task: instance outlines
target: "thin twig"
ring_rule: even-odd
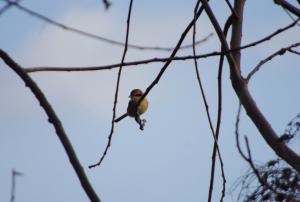
[[[236,136],[236,142],[238,150],[241,155],[244,159],[246,161],[250,164],[251,167],[257,178],[261,184],[262,186],[266,187],[275,193],[277,193],[268,183],[268,182],[261,178],[258,171],[255,167],[252,160],[250,149],[247,137],[245,135],[245,139],[247,148],[248,156],[250,157],[246,157],[244,153],[242,152],[240,147],[239,144],[239,140],[238,127],[240,114],[241,108],[241,103],[239,103],[239,107],[238,112],[236,123],[236,132],[235,130]]]
[[[7,5],[6,5],[2,8],[0,10],[0,15],[10,8],[12,5],[12,4],[8,2]],[[15,0],[15,3],[17,3],[21,0]]]
[[[99,36],[92,34],[73,28],[67,26],[52,20],[51,19],[40,14],[30,10],[20,5],[16,2],[8,1],[10,0],[4,0],[7,2],[12,5],[14,5],[20,9],[40,19],[57,26],[70,31],[93,38],[100,40],[117,45],[123,46],[126,44],[119,42],[115,41]],[[174,48],[156,47],[152,47],[142,46],[132,45],[128,44],[127,46],[131,48],[133,48],[141,50],[151,50],[166,51],[170,51],[174,50]],[[179,49],[183,49],[192,47],[192,45],[186,45]],[[197,45],[202,43],[203,42],[202,40],[197,42]]]
[[[283,48],[278,51],[270,56],[264,60],[261,61],[248,75],[246,79],[246,82],[249,83],[249,81],[254,74],[259,70],[261,66],[272,59],[276,56],[279,55],[283,55],[285,52],[290,50],[291,48],[296,47],[300,45],[300,43],[295,43],[297,44],[294,44],[286,48]]]
[[[12,187],[11,198],[11,202],[14,202],[15,196],[15,177],[17,176],[21,176],[25,174],[18,172],[16,172],[13,168],[12,173]]]
[[[219,63],[218,80],[218,113],[216,131],[216,138],[218,141],[220,126],[221,121],[222,101],[222,70],[224,58],[224,55],[221,55]],[[214,181],[215,165],[215,161],[217,148],[217,144],[215,142],[214,145],[212,157],[211,176],[210,181],[209,192],[208,201],[210,202],[212,197],[213,185]],[[223,32],[225,37],[226,38],[228,31],[232,23],[233,18],[232,15],[227,19],[227,20],[225,24]],[[224,178],[223,181],[223,185],[222,196],[221,200],[225,195],[225,187]],[[222,52],[222,47],[221,50]]]
[[[126,113],[124,114],[118,118],[113,121],[117,123],[118,122],[124,118],[128,116],[128,114]]]
[[[231,11],[233,15],[236,19],[240,19],[239,18],[237,14],[230,3],[229,0],[225,0]]]
[[[57,134],[62,144],[77,175],[80,181],[83,188],[91,201],[100,202],[100,200],[90,184],[80,163],[70,142],[66,134],[60,121],[56,115],[54,111],[44,95],[37,85],[26,72],[23,68],[22,68],[9,57],[5,52],[0,49],[0,56],[8,66],[9,66],[22,78],[25,83],[27,87],[29,87],[40,103],[40,106],[44,108],[45,111],[49,118],[48,121],[54,125]]]
[[[236,137],[236,141],[238,150],[242,157],[247,161],[248,159],[243,153],[241,150],[240,146],[239,145],[239,135],[238,130],[239,120],[241,109],[241,103],[239,103],[238,114],[237,113],[236,126],[236,132],[235,130]]]
[[[108,9],[111,4],[111,3],[106,0],[103,0],[103,2],[105,5],[106,10],[108,10]]]
[[[198,70],[197,61],[198,60],[194,59],[195,67],[197,78],[200,88],[203,99],[205,106],[206,112],[210,126],[214,140],[214,142],[217,146],[217,149],[220,162],[222,175],[223,181],[223,188],[221,200],[222,202],[224,195],[225,197],[225,185],[226,181],[224,172],[222,159],[221,156],[219,149],[219,147],[217,143],[217,139],[215,135],[211,120],[209,112],[209,109],[205,96]],[[200,3],[198,0],[194,13],[194,20],[193,39],[193,43],[195,39],[196,29],[196,9],[198,8],[198,4]],[[193,47],[193,51],[194,57],[196,54],[195,47]],[[210,198],[207,200],[210,202]]]
[[[31,73],[29,72],[46,71],[88,71],[101,70],[105,70],[115,68],[120,66],[122,64],[117,64],[103,66],[89,67],[75,67],[77,68],[71,67],[43,67],[25,68],[25,71]],[[230,50],[219,52],[215,52],[217,51],[210,53],[201,55],[197,55],[196,58],[204,58],[214,56],[225,55],[228,53],[248,48],[254,46],[263,42],[267,40],[269,40],[276,35],[294,26],[300,19],[300,17],[298,20],[285,27],[281,29],[279,29],[270,35],[258,41],[251,43],[247,45],[236,48]],[[130,62],[126,63],[123,63],[123,66],[129,66],[134,65],[145,64],[153,62],[165,62],[171,59],[171,57],[167,58],[157,58],[139,61]],[[196,57],[192,56],[185,56],[183,57],[173,57],[172,60],[184,60],[193,59]]]
[[[282,7],[284,10],[293,21],[296,21],[293,17],[287,10],[288,9],[285,9],[282,5]],[[300,28],[300,25],[298,23],[297,24]]]
[[[195,45],[198,45],[205,42],[211,37],[215,34],[214,33],[210,33],[208,36],[203,39],[196,42],[195,41]],[[193,44],[188,45],[180,46],[179,50],[180,50],[193,47]],[[170,48],[167,50],[171,50],[170,51],[174,49],[175,48]]]
[[[11,4],[8,4],[6,5],[0,9],[0,15],[10,8],[11,6]]]
[[[225,196],[225,182],[226,184],[225,176],[223,168],[223,164],[220,153],[219,148],[217,143],[217,139],[215,135],[211,120],[209,112],[209,109],[204,92],[201,81],[198,69],[197,60],[198,59],[194,58],[194,62],[195,66],[196,74],[200,89],[205,106],[206,111],[208,120],[209,122],[213,137],[214,137],[214,144],[217,146],[221,168],[223,180],[223,187],[222,196],[220,201],[222,201],[224,196]],[[196,26],[196,15],[198,7],[200,3],[200,0],[198,0],[194,10],[194,17],[193,36],[193,44],[195,44]],[[212,189],[210,189],[209,193],[209,197],[208,201],[210,202],[211,201],[211,197]],[[196,54],[195,46],[193,46],[193,54],[195,58]]]
[[[284,0],[274,0],[275,3],[285,8],[291,12],[299,17],[300,17],[300,9],[297,8],[292,5]]]
[[[252,160],[250,149],[247,137],[245,135],[245,138],[248,154],[249,157],[247,158],[249,163],[255,174],[262,186],[266,187],[273,192],[277,194],[277,193],[276,189],[273,189],[272,186],[269,185],[268,182],[261,178],[261,177],[257,169],[256,169]]]
[[[133,0],[131,0],[130,3],[128,14],[127,23],[126,38],[124,50],[121,62],[120,68],[118,73],[117,84],[116,88],[114,104],[113,111],[112,123],[111,130],[110,134],[108,138],[109,140],[106,148],[103,155],[98,163],[93,165],[90,165],[89,168],[95,167],[100,165],[106,155],[107,151],[111,144],[111,141],[114,129],[114,125],[115,113],[116,109],[117,101],[119,86],[120,78],[122,69],[122,65],[124,61],[128,46],[129,29],[131,12],[132,4]]]
[[[84,67],[40,67],[24,68],[25,71],[29,73],[35,72],[46,71],[68,71],[66,72],[75,71],[86,71],[105,70],[110,70],[110,69],[119,67],[122,63],[119,63],[115,64],[102,66]],[[171,59],[170,57],[166,58],[156,58],[138,61],[128,62],[123,63],[123,67],[125,66],[129,66],[145,64],[156,62],[165,62]],[[187,60],[197,58],[197,59],[201,58],[205,58],[213,56],[217,56],[225,54],[229,52],[213,52],[207,54],[192,56],[173,57],[172,60]]]
[[[300,52],[295,51],[291,49],[287,50],[292,53],[300,55]]]
[[[281,5],[281,6],[283,9],[294,22],[295,20],[292,15],[291,15],[287,9],[287,8],[284,7],[281,1],[277,1],[276,3],[280,5]],[[300,25],[298,23],[297,24],[300,28]],[[300,11],[300,10],[299,9],[299,11]]]

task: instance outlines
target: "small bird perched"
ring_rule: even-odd
[[[135,117],[136,115],[135,111],[136,107],[136,105],[138,101],[141,97],[143,94],[143,92],[139,89],[135,89],[131,91],[129,98],[131,98],[131,99],[128,104],[127,113],[126,113],[117,119],[115,119],[115,122],[118,122],[124,118],[129,115],[131,117]],[[148,102],[146,98],[144,98],[141,102],[139,106],[138,105],[137,115],[139,116],[143,114],[147,110],[148,106]]]

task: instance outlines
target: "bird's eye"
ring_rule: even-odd
[[[139,93],[135,94],[133,95],[135,96],[143,96]]]

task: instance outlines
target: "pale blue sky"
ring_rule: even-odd
[[[97,163],[105,150],[111,126],[112,110],[118,69],[87,72],[39,72],[30,74],[39,86],[59,117],[81,163],[93,187],[103,202],[194,201],[206,201],[209,186],[213,140],[195,73],[193,61],[173,61],[157,84],[147,96],[149,103],[148,111],[141,117],[147,120],[144,131],[140,131],[134,119],[127,118],[116,124],[111,146],[101,166],[88,170],[89,165]],[[9,201],[11,190],[11,172],[12,168],[26,175],[17,178],[16,197],[15,201],[47,202],[58,201],[89,201],[52,126],[47,121],[47,116],[31,92],[17,75],[0,60],[0,201]],[[24,67],[53,66],[96,66],[120,63],[123,51],[123,47],[82,36],[51,25],[13,7],[0,16],[1,37],[0,48],[5,51],[19,64]],[[279,56],[267,63],[254,75],[249,84],[250,91],[259,108],[279,135],[283,133],[287,123],[299,113],[299,82],[300,68],[299,55],[287,53],[283,56]],[[74,0],[70,1],[48,0],[22,0],[21,5],[71,27],[121,42],[125,41],[126,23],[129,1],[114,1],[107,12],[101,0]],[[129,43],[137,45],[169,47],[175,46],[183,31],[193,17],[193,12],[196,1],[142,0],[133,2],[130,29]],[[238,100],[231,86],[227,62],[225,60],[223,79],[223,116],[219,144],[224,164],[227,192],[235,180],[246,170],[247,164],[237,152],[234,130],[238,106]],[[271,0],[246,0],[242,44],[245,45],[258,40],[293,22],[291,18]],[[125,113],[131,89],[138,88],[144,91],[156,77],[164,63],[151,63],[153,64],[123,67],[117,109],[117,117]],[[300,27],[296,26],[262,44],[242,51],[242,72],[244,77],[262,60],[282,48],[300,41]],[[217,90],[218,56],[197,60],[214,127],[217,119]],[[276,157],[243,110],[240,123],[241,146],[244,146],[243,135],[248,136],[253,158],[260,162]],[[129,48],[125,61],[131,61],[159,57],[168,57],[171,53],[158,51],[139,51]],[[222,28],[231,12],[224,1],[211,0],[210,4]],[[197,24],[197,41],[215,32],[207,16],[203,12]],[[197,46],[197,55],[220,50],[218,37],[216,34],[205,44]],[[212,201],[220,201],[222,183],[219,164],[217,160],[215,184]],[[177,56],[192,55],[192,49],[186,49],[178,52]],[[192,43],[191,32],[184,41],[184,45]],[[231,195],[227,193],[224,201],[232,201]],[[299,148],[299,142],[295,141],[293,148]],[[0,7],[6,4],[1,0]],[[297,1],[288,1],[296,5]]]

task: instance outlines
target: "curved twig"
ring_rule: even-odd
[[[20,5],[16,2],[13,2],[9,0],[5,0],[8,4],[13,5],[14,5],[18,8],[34,16],[47,22],[62,28],[66,30],[69,30],[78,34],[84,35],[89,37],[93,38],[117,45],[123,46],[126,44],[112,40],[99,36],[92,34],[73,28],[67,26],[57,22],[51,19],[40,14],[30,10]],[[153,50],[166,51],[170,51],[174,50],[174,47],[169,48],[161,47],[151,47],[134,45],[128,44],[127,46],[131,48],[133,48],[141,50]],[[207,40],[211,35],[209,35],[205,40],[201,40],[197,42],[197,46],[198,45]],[[187,45],[182,47],[179,49],[183,49],[192,47],[192,45]]]
[[[111,130],[110,134],[108,138],[109,140],[106,148],[103,154],[103,155],[98,163],[93,165],[90,165],[89,168],[95,167],[100,165],[107,153],[109,146],[110,148],[111,142],[111,141],[114,129],[114,120],[116,116],[115,115],[116,108],[117,102],[118,93],[119,87],[120,78],[123,65],[122,65],[124,61],[127,50],[129,33],[129,29],[131,12],[132,4],[133,0],[131,0],[130,3],[128,14],[127,23],[126,38],[124,50],[121,62],[120,68],[118,73],[117,84],[116,88],[114,104],[113,111],[112,123]]]
[[[218,141],[220,126],[221,122],[222,102],[222,72],[224,57],[224,55],[221,55],[219,63],[218,82],[218,113],[216,131],[216,138]],[[215,142],[214,145],[212,157],[211,175],[210,182],[209,191],[208,202],[210,202],[212,197],[212,193],[214,180],[215,162],[216,155],[217,145]],[[225,24],[223,32],[226,38],[228,31],[232,23],[233,18],[232,15],[227,19],[227,20]],[[226,182],[223,178],[223,185],[222,196],[221,200],[225,195],[225,182]],[[221,47],[221,51],[223,50]]]
[[[239,145],[239,136],[238,129],[239,119],[241,108],[241,103],[239,103],[239,107],[238,112],[236,123],[236,132],[235,130],[236,138],[236,142],[238,150],[241,155],[245,161],[247,161],[250,165],[259,182],[260,182],[262,186],[266,187],[272,191],[272,192],[277,193],[276,189],[273,189],[272,186],[269,185],[267,181],[262,178],[261,177],[252,160],[250,149],[247,137],[245,135],[245,140],[247,148],[248,156],[247,158],[244,153],[242,151]]]

